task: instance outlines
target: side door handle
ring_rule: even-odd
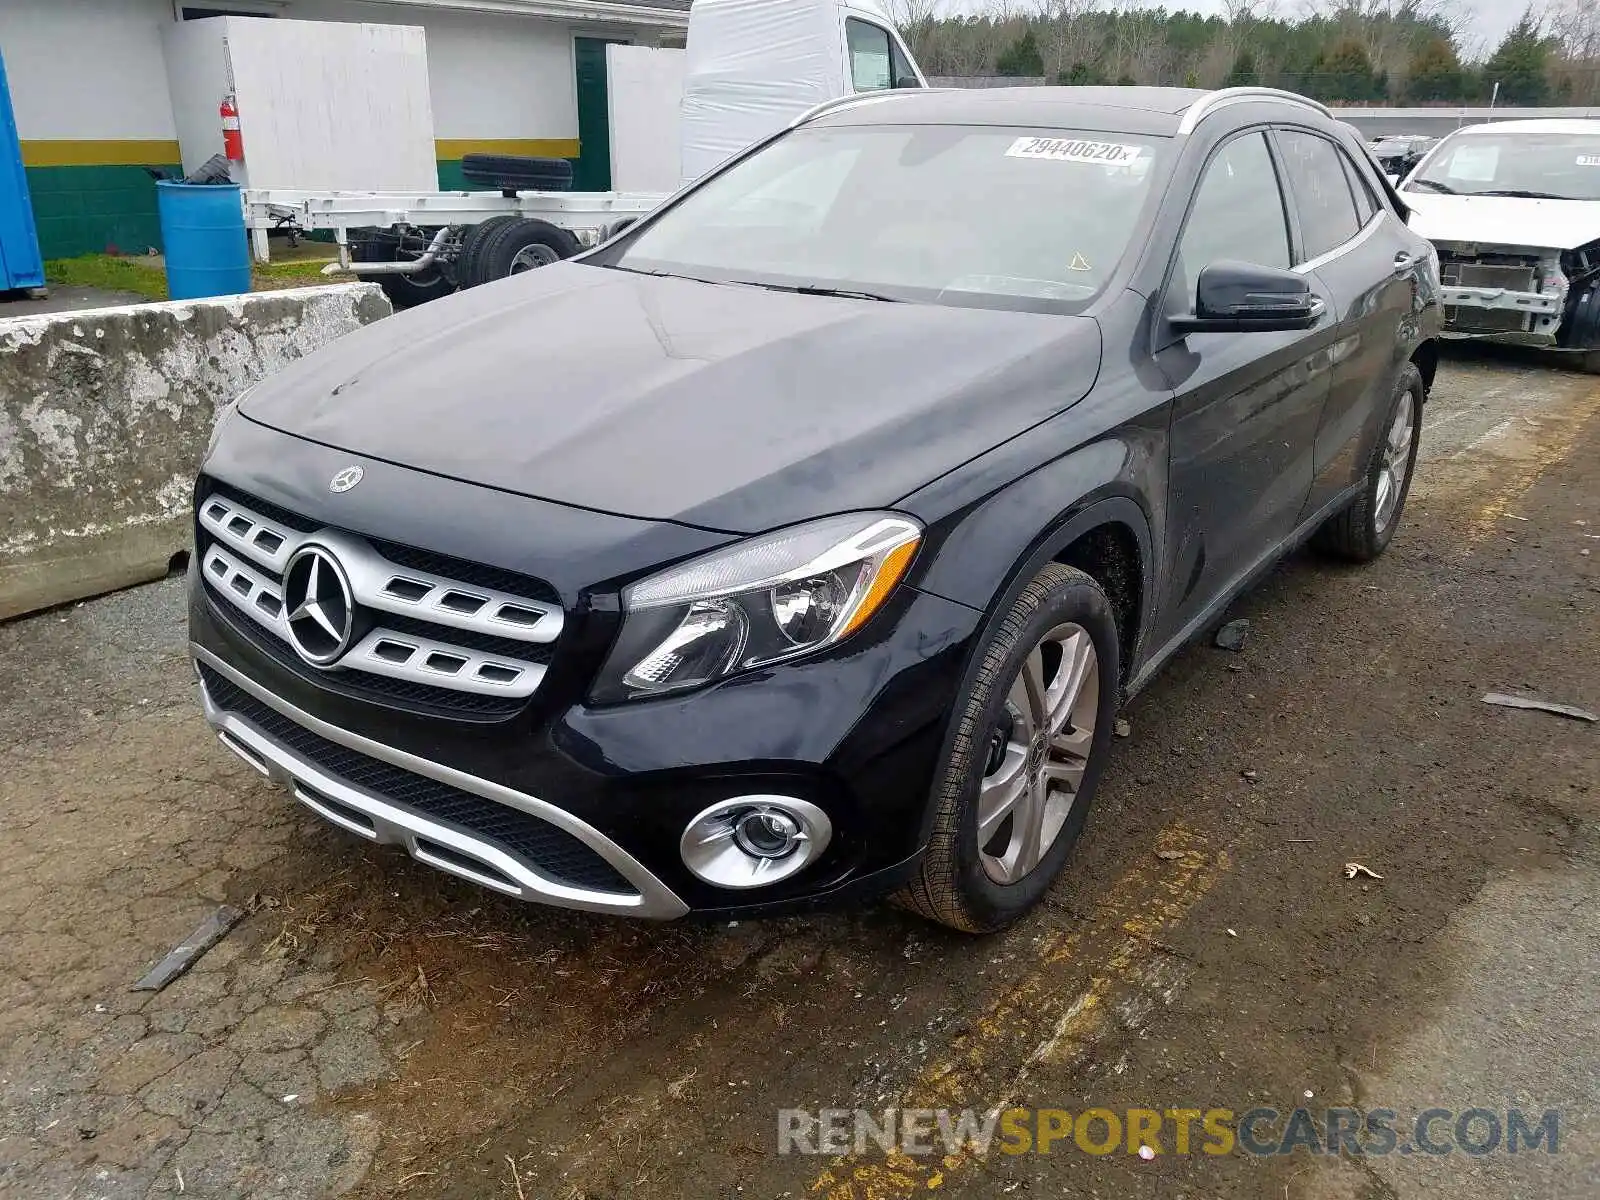
[[[1420,262],[1420,257],[1407,251],[1399,251],[1393,261],[1393,274],[1400,275],[1406,273]]]

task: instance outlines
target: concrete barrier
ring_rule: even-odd
[[[173,302],[0,320],[0,619],[159,577],[192,540],[189,510],[192,482],[219,408],[262,378],[352,330],[391,312],[379,288],[371,284],[344,284],[198,301]]]

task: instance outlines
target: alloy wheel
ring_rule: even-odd
[[[1402,395],[1393,420],[1387,432],[1382,450],[1374,502],[1374,531],[1381,534],[1393,519],[1403,493],[1411,464],[1411,452],[1415,434],[1415,405],[1412,393],[1408,391]]]
[[[1090,634],[1080,625],[1066,622],[1047,632],[1026,656],[1008,692],[1004,714],[993,735],[986,771],[980,782],[977,817],[978,854],[986,875],[997,884],[1016,884],[1036,868],[1059,836],[1080,790],[1093,744],[1100,689],[1098,658]]]

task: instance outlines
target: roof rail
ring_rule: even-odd
[[[937,91],[947,91],[952,89],[920,87],[916,88],[897,88],[881,89],[863,93],[855,93],[831,98],[810,107],[790,122],[788,128],[793,129],[825,113],[885,99],[897,95],[917,95]]]
[[[1182,134],[1191,133],[1202,119],[1216,109],[1237,101],[1253,99],[1272,99],[1296,103],[1308,107],[1329,118],[1333,117],[1331,110],[1322,103],[1299,94],[1282,89],[1258,86],[1239,86],[1212,91],[1194,101],[1185,112],[1181,120],[1178,132]]]

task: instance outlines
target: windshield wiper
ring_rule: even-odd
[[[1458,195],[1456,189],[1435,180],[1424,178],[1410,180],[1407,186],[1407,191],[1416,188],[1426,188],[1443,194]]]
[[[827,296],[839,298],[871,300],[881,302],[898,302],[896,298],[874,292],[856,289],[828,287],[815,285],[793,285],[748,281],[732,281],[748,286],[758,287],[767,290],[779,291],[806,295]]]
[[[1471,195],[1537,199],[1556,199],[1569,200],[1577,198],[1561,194],[1530,190],[1514,189],[1503,189],[1501,190],[1485,190],[1472,193]]]

